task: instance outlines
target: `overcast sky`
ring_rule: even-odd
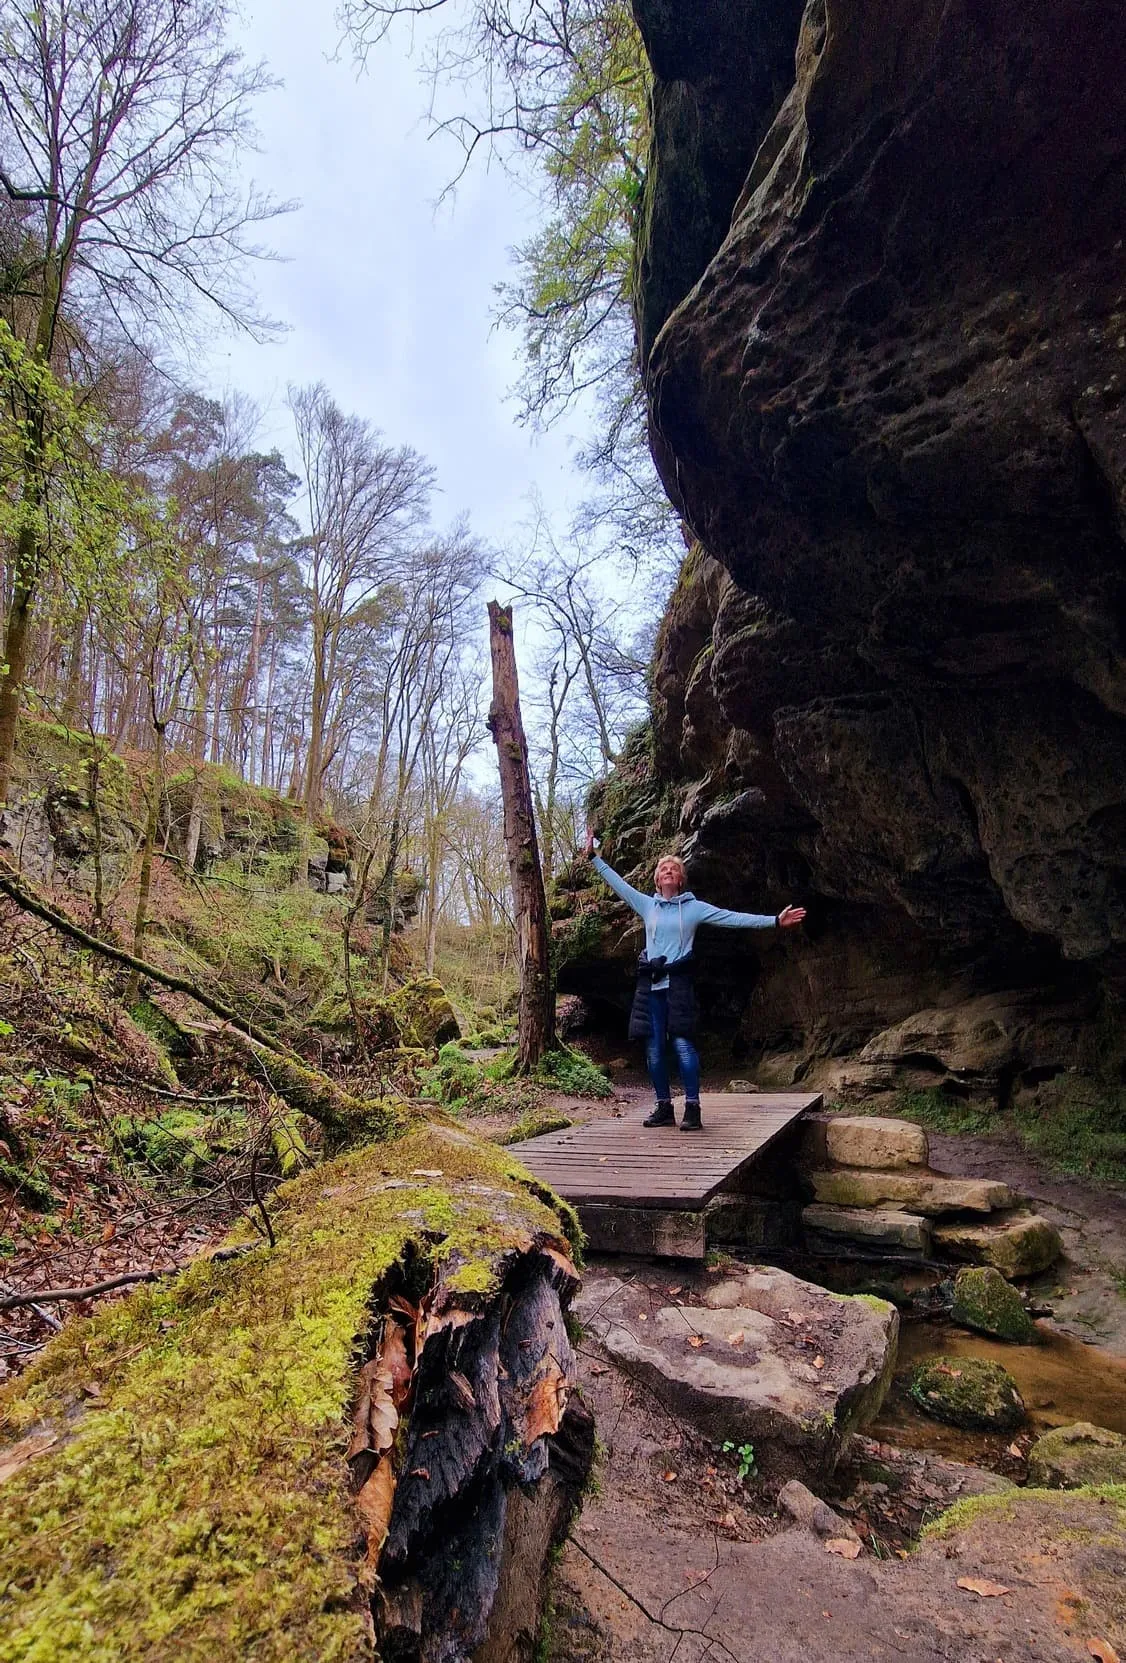
[[[283,262],[259,267],[256,284],[264,309],[289,328],[278,344],[220,338],[198,372],[208,391],[242,390],[268,411],[260,442],[291,447],[289,419],[284,406],[287,383],[324,382],[343,409],[371,419],[392,442],[412,444],[436,466],[440,491],[435,517],[443,522],[466,511],[476,532],[496,543],[517,536],[531,489],[539,490],[553,517],[563,521],[584,487],[571,463],[572,439],[564,430],[537,437],[518,426],[507,392],[519,373],[517,337],[490,324],[494,285],[509,272],[509,251],[534,225],[535,202],[496,166],[474,165],[452,201],[436,205],[460,158],[453,141],[427,135],[427,89],[409,55],[406,31],[375,48],[363,73],[340,46],[333,0],[244,0],[242,43],[248,58],[265,60],[284,85],[257,106],[262,153],[246,160],[246,171],[277,198],[298,198],[300,207],[266,229]]]

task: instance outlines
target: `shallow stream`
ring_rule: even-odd
[[[906,1387],[917,1364],[939,1356],[977,1358],[1001,1363],[1016,1381],[1028,1412],[1028,1429],[1037,1436],[1053,1427],[1084,1421],[1126,1434],[1126,1361],[1038,1325],[1040,1344],[1010,1345],[961,1330],[942,1320],[907,1320],[902,1323],[895,1380],[879,1418],[870,1429],[870,1436],[904,1447],[934,1451],[949,1458],[992,1467],[1002,1466],[1013,1436],[970,1432],[947,1426],[921,1413],[907,1396]]]

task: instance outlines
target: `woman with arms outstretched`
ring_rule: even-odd
[[[646,948],[638,962],[638,980],[630,1020],[630,1036],[647,1040],[647,1065],[657,1100],[655,1109],[642,1123],[649,1128],[675,1125],[666,1048],[671,1037],[677,1056],[686,1101],[680,1129],[694,1132],[702,1129],[699,1095],[699,1060],[693,1043],[696,1013],[691,977],[693,940],[696,930],[704,924],[737,929],[789,928],[802,924],[806,910],[788,905],[776,916],[737,912],[709,905],[685,890],[685,864],[675,855],[661,855],[655,870],[655,893],[648,897],[632,887],[597,855],[594,837],[588,830],[586,852],[596,872],[640,916],[645,926]]]

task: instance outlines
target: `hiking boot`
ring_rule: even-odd
[[[667,1100],[659,1100],[650,1115],[643,1120],[644,1127],[661,1127],[672,1126],[676,1124],[672,1101]]]
[[[681,1131],[702,1131],[701,1110],[699,1102],[688,1100],[685,1104],[681,1125]]]

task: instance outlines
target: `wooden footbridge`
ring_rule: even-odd
[[[599,1251],[644,1252],[703,1258],[705,1247],[705,1208],[716,1194],[743,1191],[763,1157],[806,1113],[821,1106],[820,1095],[775,1093],[750,1094],[720,1093],[701,1096],[703,1130],[684,1134],[678,1127],[644,1128],[641,1107],[627,1118],[601,1119],[512,1145],[510,1150],[536,1175],[576,1207],[591,1247]]]

